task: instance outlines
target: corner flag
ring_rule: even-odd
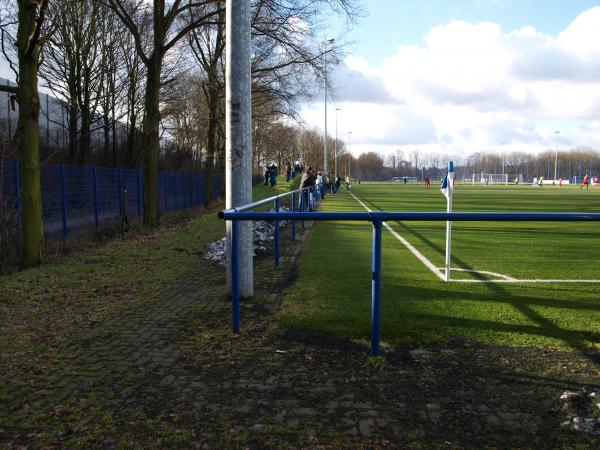
[[[452,213],[452,196],[453,192],[454,170],[453,163],[451,160],[448,164],[448,170],[442,182],[441,191],[447,200],[447,212]],[[452,230],[451,221],[447,221],[446,234],[446,246],[445,269],[445,281],[448,282],[450,281],[451,238]]]
[[[454,174],[453,163],[449,161],[448,170],[442,181],[441,190],[442,193],[449,201],[451,197],[453,189],[453,182]],[[447,211],[450,212],[452,211]]]

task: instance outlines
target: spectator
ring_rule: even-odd
[[[292,177],[292,164],[293,163],[289,162],[286,167],[286,182],[289,182]]]
[[[301,203],[310,205],[309,197],[310,199],[309,191],[311,190],[306,188],[315,187],[315,178],[312,171],[312,167],[309,166],[304,173],[301,179],[300,185],[300,189],[307,189],[302,192],[302,198]]]
[[[268,186],[269,182],[270,175],[270,171],[268,166],[265,166],[264,177],[264,186]]]

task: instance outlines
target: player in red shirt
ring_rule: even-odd
[[[430,189],[431,185],[430,182],[430,178],[428,175],[425,179],[426,189]]]
[[[580,186],[580,190],[585,185],[587,190],[589,190],[589,178],[588,174],[586,174],[583,180],[583,182]]]

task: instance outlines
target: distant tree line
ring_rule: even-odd
[[[353,178],[368,180],[388,180],[394,177],[414,177],[421,181],[427,176],[438,180],[445,174],[449,160],[453,158],[457,179],[472,179],[472,175],[488,174],[507,175],[510,182],[517,178],[528,181],[541,176],[547,179],[553,179],[556,169],[556,177],[571,180],[575,177],[581,179],[587,174],[600,177],[600,153],[589,148],[575,148],[570,150],[560,151],[548,150],[535,154],[524,152],[490,153],[476,152],[466,157],[454,158],[441,153],[412,151],[406,153],[400,150],[385,155],[374,152],[363,153],[357,157],[343,154],[342,159],[344,164],[340,166],[343,175],[349,172]]]

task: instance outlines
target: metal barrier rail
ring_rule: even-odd
[[[260,214],[258,213],[247,213],[247,211],[273,202],[273,208],[276,212],[264,213],[273,215],[280,214],[293,214],[293,213],[304,214],[307,207],[309,212],[314,210],[319,203],[321,198],[320,191],[315,187],[311,186],[270,197],[262,200],[238,207],[233,208],[218,213],[219,218],[224,218],[224,214],[234,213],[239,214]],[[274,222],[274,239],[275,247],[274,251],[275,267],[279,266],[280,254],[280,235],[279,220],[272,215],[266,220]],[[292,196],[292,213],[281,213],[280,211],[281,203],[281,199]],[[296,241],[296,221],[292,221],[291,232],[292,241]],[[302,227],[305,227],[304,215],[296,220],[302,221]],[[234,224],[234,227],[237,233],[237,228]],[[238,255],[232,255],[232,259]],[[233,240],[233,230],[232,232],[232,242]],[[249,219],[252,220],[261,220],[259,219]]]
[[[232,280],[232,310],[233,332],[238,333],[240,328],[239,267],[238,222],[252,220],[274,221],[289,220],[293,223],[297,220],[326,221],[369,221],[373,223],[372,284],[371,313],[372,332],[371,341],[371,356],[378,356],[380,351],[381,273],[382,223],[388,221],[451,221],[474,222],[577,222],[600,221],[600,213],[498,213],[484,212],[480,213],[456,212],[451,213],[419,212],[278,212],[243,212],[248,209],[244,207],[220,212],[218,217],[232,221],[232,235],[231,239],[232,249],[231,266]],[[278,253],[278,242],[275,249]]]

